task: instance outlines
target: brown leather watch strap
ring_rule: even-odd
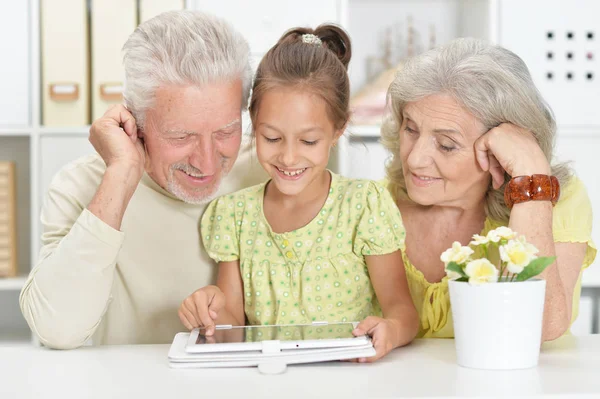
[[[511,209],[514,204],[535,200],[538,201],[551,201],[554,206],[560,197],[560,186],[557,178],[554,176],[535,174],[531,176],[518,176],[511,179],[506,186],[504,194],[504,199],[507,206]]]

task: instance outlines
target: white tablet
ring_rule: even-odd
[[[364,345],[359,346],[318,349],[305,349],[283,350],[278,353],[265,354],[259,351],[250,351],[234,352],[190,353],[185,350],[191,333],[178,333],[174,338],[168,354],[169,363],[172,368],[195,368],[218,367],[239,367],[258,366],[264,363],[280,363],[291,364],[321,362],[375,356],[376,352],[370,341],[366,341]]]
[[[355,337],[352,333],[358,323],[354,322],[338,323],[319,323],[299,325],[238,326],[224,325],[217,325],[213,336],[206,336],[204,328],[195,329],[191,331],[186,349],[188,353],[240,352],[247,351],[262,351],[264,347],[263,341],[279,341],[277,347],[281,350],[351,347],[364,345],[370,341],[370,337],[366,336]]]

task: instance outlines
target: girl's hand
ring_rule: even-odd
[[[182,303],[178,312],[181,322],[189,329],[201,327],[205,327],[206,331],[205,335],[209,336],[214,333],[215,325],[215,320],[217,319],[219,311],[225,307],[226,299],[224,294],[217,286],[211,285],[199,289],[185,299]]]
[[[381,358],[399,345],[398,340],[400,326],[399,326],[397,321],[373,316],[369,316],[361,322],[359,324],[353,331],[354,336],[368,335],[371,336],[373,345],[376,351],[376,356],[369,358],[361,358],[355,360],[361,363],[373,362]]]
[[[510,123],[504,123],[491,129],[475,141],[474,146],[477,161],[482,169],[491,173],[494,189],[500,188],[504,182],[504,172],[512,177],[525,175],[540,174],[550,175],[551,171],[550,165],[532,133],[527,130]]]

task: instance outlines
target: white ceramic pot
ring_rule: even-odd
[[[449,290],[453,317],[457,362],[461,366],[470,368],[504,370],[529,368],[538,365],[541,340],[546,281],[539,279],[533,279],[524,282],[496,283],[484,284],[477,286],[464,282],[449,281]]]

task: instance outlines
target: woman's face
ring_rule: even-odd
[[[475,157],[474,143],[485,131],[484,125],[449,95],[438,94],[429,96],[418,101],[407,104],[403,111],[403,120],[400,130],[400,154],[408,195],[414,202],[425,206],[436,205],[466,208],[480,205],[490,184],[490,175],[479,167]]]

